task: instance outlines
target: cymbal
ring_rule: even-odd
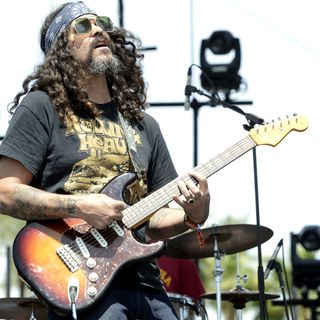
[[[0,298],[0,319],[14,319],[16,320],[29,319],[33,311],[34,317],[38,320],[48,320],[48,312],[46,307],[42,304],[40,300],[36,298],[17,298],[11,297],[13,298]]]
[[[189,231],[172,239],[168,240],[164,255],[177,258],[194,259],[205,258],[214,256],[214,245],[215,239],[217,239],[218,247],[220,252],[226,254],[232,254],[247,250],[257,246],[258,243],[257,238],[257,225],[241,224],[236,225],[216,226],[201,229],[204,240],[204,247],[200,248],[199,242],[195,231]],[[259,232],[262,243],[270,239],[273,234],[272,230],[264,226],[260,226],[260,230]]]
[[[240,286],[230,291],[221,292],[221,300],[228,301],[234,304],[235,309],[240,309],[244,307],[246,302],[254,301],[258,301],[259,299],[259,292],[257,291],[248,291]],[[216,300],[216,293],[207,293],[202,295],[201,294],[200,299],[211,299]],[[268,293],[264,293],[264,298],[267,299],[275,299],[281,296],[277,294]]]

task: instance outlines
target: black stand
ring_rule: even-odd
[[[271,270],[274,268],[276,270],[279,282],[279,283],[282,293],[285,309],[286,318],[289,320],[289,317],[288,306],[285,292],[285,288],[282,276],[282,268],[280,263],[276,261],[274,261]]]
[[[124,9],[123,0],[118,0],[119,10],[119,25],[120,27],[124,27]]]
[[[264,292],[265,291],[264,282],[264,275],[262,261],[261,241],[260,230],[260,218],[258,188],[257,162],[256,149],[254,146],[253,151],[254,179],[255,189],[256,214],[257,236],[258,258],[258,278],[259,296],[260,318],[262,320],[266,319],[266,312]],[[211,103],[215,105],[221,105],[226,108],[228,108],[243,115],[249,123],[244,125],[243,124],[244,129],[250,131],[256,124],[264,124],[264,120],[250,113],[246,113],[237,106],[224,101],[221,101],[213,96],[207,94],[193,86],[188,86],[187,84],[185,91],[186,95],[190,96],[192,92],[197,93],[210,99]]]
[[[265,291],[264,280],[264,273],[262,261],[261,239],[260,230],[260,220],[259,197],[258,187],[257,166],[257,162],[256,149],[254,146],[253,150],[253,154],[254,176],[255,193],[256,211],[256,223],[257,227],[256,231],[257,231],[258,255],[258,267],[257,271],[258,277],[259,301],[260,313],[260,319],[266,319],[266,314],[267,316],[266,309],[264,291]]]

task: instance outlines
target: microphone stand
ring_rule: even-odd
[[[265,297],[264,293],[265,289],[264,282],[264,275],[262,261],[261,239],[260,228],[260,216],[258,190],[257,162],[256,149],[255,146],[253,149],[254,181],[255,191],[256,215],[256,223],[257,227],[256,231],[258,252],[258,268],[257,272],[258,276],[259,300],[260,316],[260,320],[266,320],[266,314]],[[195,87],[190,85],[186,87],[186,92],[191,94],[193,92],[206,97],[210,100],[213,105],[221,105],[224,107],[232,110],[243,115],[247,119],[248,124],[243,125],[245,130],[249,131],[257,124],[264,124],[264,120],[254,114],[246,113],[241,109],[237,106],[229,103],[225,101],[221,101],[212,95],[207,94]]]
[[[287,302],[286,295],[284,287],[285,287],[284,282],[282,276],[282,267],[280,263],[276,261],[274,261],[270,270],[275,269],[278,277],[280,288],[281,289],[284,303],[286,318],[289,320],[288,304]]]

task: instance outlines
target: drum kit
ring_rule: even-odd
[[[199,247],[198,239],[195,231],[189,231],[167,241],[166,249],[164,254],[169,257],[185,259],[197,259],[215,257],[215,266],[213,274],[215,275],[216,293],[205,293],[200,296],[199,301],[195,301],[191,298],[187,296],[168,293],[172,303],[180,320],[205,320],[209,319],[203,302],[207,299],[216,301],[217,311],[217,320],[221,320],[221,301],[228,301],[232,303],[236,313],[236,320],[242,320],[242,310],[248,302],[255,301],[259,301],[260,295],[258,291],[249,291],[242,287],[240,283],[240,278],[239,253],[257,246],[257,225],[239,224],[237,225],[215,226],[208,228],[201,229],[203,235],[204,245]],[[237,257],[237,264],[236,287],[229,291],[220,292],[220,286],[223,270],[221,266],[221,257],[225,255],[230,255],[235,253]],[[270,239],[274,232],[268,228],[263,226],[259,226],[259,236],[261,244]],[[276,299],[280,295],[269,293],[263,293],[264,299]]]

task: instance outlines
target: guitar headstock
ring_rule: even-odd
[[[308,118],[301,116],[292,116],[278,121],[269,123],[265,125],[260,125],[251,129],[249,135],[254,141],[257,145],[268,145],[275,146],[280,143],[289,132],[294,131],[298,131],[300,132],[306,130],[308,127]]]

